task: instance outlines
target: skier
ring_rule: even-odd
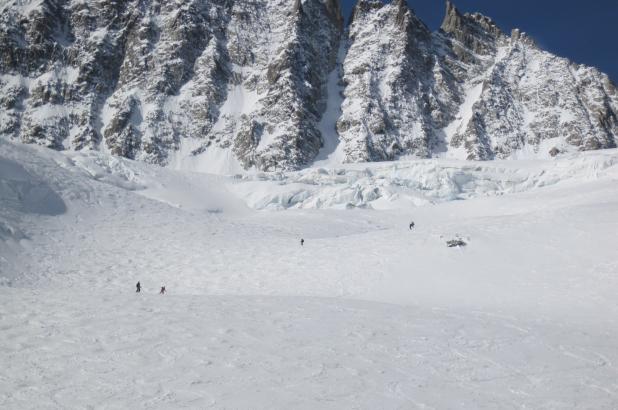
[[[140,293],[141,291],[141,285],[139,281],[138,281],[136,285],[136,293]]]
[[[158,293],[162,295],[165,294],[166,290],[165,286],[162,286],[160,290],[160,293]]]
[[[305,243],[304,239],[301,238],[300,242],[301,246],[304,246],[304,241]]]
[[[411,230],[415,227],[415,223],[412,221],[409,226],[410,231]]]

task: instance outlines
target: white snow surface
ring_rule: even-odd
[[[545,160],[517,160],[482,163],[440,159],[317,168],[296,172],[227,177],[170,170],[94,152],[56,152],[43,148],[0,141],[0,409],[142,408],[147,409],[207,408],[226,409],[580,408],[609,409],[618,407],[618,263],[616,252],[618,225],[618,150],[581,153]],[[459,236],[468,246],[449,249],[444,242]],[[144,285],[142,294],[133,293],[138,279]],[[167,286],[167,295],[156,295],[161,285]]]
[[[345,157],[344,144],[340,142],[336,126],[338,119],[342,116],[341,106],[343,102],[343,86],[341,83],[341,74],[342,64],[345,57],[345,43],[341,42],[338,54],[336,68],[328,75],[327,92],[327,105],[319,124],[319,129],[323,139],[323,146],[313,164],[313,167],[335,166],[344,162]]]

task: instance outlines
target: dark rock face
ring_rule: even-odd
[[[179,166],[192,157],[209,163],[225,153],[241,166],[270,170],[296,169],[311,163],[324,143],[319,124],[334,90],[327,87],[329,74],[339,65],[344,98],[336,127],[346,162],[393,160],[405,154],[419,157],[446,156],[479,160],[511,157],[523,152],[549,156],[564,152],[615,147],[618,130],[618,92],[607,76],[592,68],[579,66],[540,50],[528,36],[516,29],[508,37],[487,16],[461,13],[449,0],[441,30],[432,34],[403,1],[358,0],[349,27],[344,30],[339,0],[185,0],[170,3],[162,0],[92,1],[55,0],[3,1],[0,16],[0,137],[62,149],[102,149],[112,154],[163,165]]]

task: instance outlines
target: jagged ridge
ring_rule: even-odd
[[[506,36],[490,18],[477,14],[463,14],[448,0],[442,29],[432,33],[401,0],[386,4],[378,0],[358,0],[349,25],[345,30],[338,0],[178,0],[174,1],[134,0],[125,2],[66,0],[35,0],[28,2],[10,0],[0,4],[0,136],[59,149],[103,149],[117,155],[159,164],[226,173],[250,166],[265,170],[296,169],[311,163],[324,143],[318,125],[326,107],[328,74],[335,68],[340,41],[345,56],[339,68],[344,97],[336,127],[346,162],[393,160],[403,156],[429,157],[438,156],[486,160],[524,155],[545,156],[563,152],[615,147],[618,134],[618,92],[607,76],[593,68],[577,65],[540,49],[526,34],[516,30]]]

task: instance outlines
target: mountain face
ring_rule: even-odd
[[[108,0],[1,0],[0,5],[0,137],[62,149],[99,149],[124,157],[175,167],[198,162],[202,169],[211,170],[217,162],[235,163],[237,169],[253,167],[264,170],[297,169],[312,163],[325,143],[324,113],[337,100],[340,112],[326,128],[337,136],[344,162],[393,160],[402,156],[443,157],[483,160],[521,156],[547,156],[575,150],[591,150],[615,147],[618,137],[618,92],[607,76],[596,69],[574,64],[540,49],[531,38],[517,30],[505,35],[489,18],[478,14],[462,14],[449,1],[441,29],[432,33],[401,0],[386,4],[378,0],[358,0],[349,26],[345,29],[338,0],[130,0],[119,2]],[[338,87],[329,86],[332,71],[339,74]]]
[[[25,4],[21,1],[4,2],[0,19],[1,103],[3,114],[0,125],[0,135],[59,149],[99,148],[124,157],[166,165],[183,146],[191,148],[186,155],[198,155],[212,148],[230,150],[244,167],[254,166],[264,169],[288,169],[311,162],[321,147],[321,136],[317,128],[326,99],[324,78],[334,69],[343,23],[337,0],[304,1],[274,0],[188,0],[178,1],[136,0],[120,2],[107,0],[85,1],[41,0]]]

